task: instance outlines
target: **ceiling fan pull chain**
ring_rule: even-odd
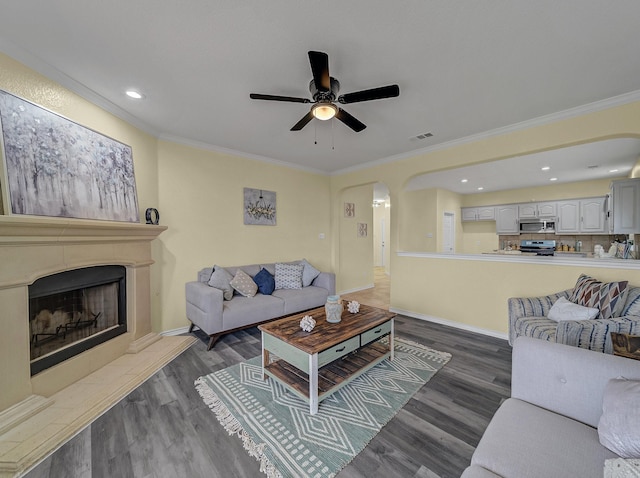
[[[335,150],[334,131],[334,122],[335,121],[331,120],[331,127],[332,145],[332,150]]]
[[[317,145],[317,124],[314,124],[314,144]]]

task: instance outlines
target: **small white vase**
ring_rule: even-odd
[[[340,296],[336,295],[328,296],[325,306],[326,321],[330,323],[338,323],[341,321],[341,317],[343,310],[343,306],[340,299]]]

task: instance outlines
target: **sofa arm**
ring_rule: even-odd
[[[567,290],[546,296],[526,298],[508,298],[509,340],[509,344],[513,346],[516,337],[515,332],[515,322],[518,318],[525,317],[546,317],[553,304],[561,297],[568,298],[574,289]]]
[[[323,288],[329,291],[329,295],[335,295],[336,285],[335,274],[327,272],[321,272],[314,280],[311,285]]]
[[[198,281],[186,283],[185,287],[186,301],[186,314],[188,319],[202,330],[209,335],[223,331],[223,324],[222,320],[223,310],[223,291],[209,286]]]
[[[559,322],[556,334],[556,342],[564,344],[588,349],[598,352],[603,352],[609,354],[613,354],[613,346],[610,334],[612,332],[623,333],[635,335],[640,334],[640,317],[634,316],[625,316],[608,319],[598,319],[574,321],[563,321]]]

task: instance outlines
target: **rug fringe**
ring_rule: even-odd
[[[444,360],[449,360],[452,358],[452,354],[433,349],[432,348],[418,342],[417,342],[403,338],[395,337],[394,340],[396,342],[402,342],[408,345],[421,348],[426,349],[435,356],[437,356]]]
[[[256,444],[243,428],[241,424],[233,415],[226,405],[222,402],[218,396],[206,383],[203,377],[199,377],[194,383],[196,389],[205,403],[214,413],[219,422],[229,434],[238,436],[242,441],[244,449],[247,450],[248,454],[260,462],[260,471],[267,475],[268,478],[282,478],[281,474],[275,467],[264,453],[265,443]]]

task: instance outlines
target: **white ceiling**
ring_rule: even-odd
[[[640,139],[624,138],[606,140],[496,161],[465,167],[435,172],[412,178],[406,185],[406,190],[417,190],[437,187],[450,190],[460,194],[471,194],[521,188],[608,178],[628,177],[633,167],[640,159]],[[542,170],[543,166],[549,170]]]
[[[624,101],[640,100],[640,63],[638,59],[640,4],[637,0],[485,0],[463,1],[407,0],[400,2],[364,0],[309,2],[274,0],[159,1],[155,0],[0,0],[0,50],[149,132],[167,139],[284,163],[312,171],[334,173],[376,162],[398,159],[436,146],[621,95]],[[341,82],[341,94],[396,83],[402,92],[398,98],[344,105],[344,109],[368,126],[357,134],[338,121],[313,121],[300,132],[288,131],[308,110],[310,105],[250,100],[249,92],[306,97],[311,76],[307,50],[327,51],[331,74]],[[146,98],[137,102],[124,96],[125,89],[138,88]],[[409,138],[430,131],[434,137],[418,141]]]

